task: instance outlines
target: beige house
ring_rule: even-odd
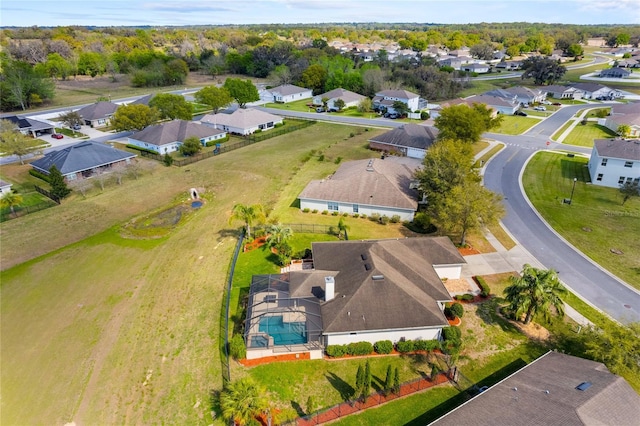
[[[204,125],[229,133],[244,135],[252,134],[258,130],[263,131],[271,129],[277,125],[283,123],[283,118],[257,109],[251,108],[243,109],[239,108],[230,114],[222,113],[205,115],[200,121]]]

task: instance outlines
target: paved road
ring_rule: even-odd
[[[581,153],[590,153],[590,149],[552,143],[548,148],[546,142],[557,128],[556,121],[549,118],[522,136],[508,136],[496,134],[486,134],[491,138],[505,143],[506,147],[486,165],[483,184],[488,188],[505,196],[506,217],[502,220],[506,227],[525,248],[545,266],[559,271],[560,278],[571,288],[595,306],[622,322],[640,321],[640,292],[629,287],[583,257],[545,225],[528,203],[518,184],[521,172],[526,162],[533,153],[538,150],[558,148]],[[562,118],[560,125],[585,105],[562,108],[558,113]],[[577,210],[573,214],[577,213],[579,206],[574,205],[565,208]]]

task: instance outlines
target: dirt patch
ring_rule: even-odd
[[[547,329],[536,323],[532,322],[525,324],[517,322],[511,320],[509,321],[518,328],[526,335],[531,339],[539,340],[540,341],[544,341],[548,339],[550,335],[550,333]]]
[[[447,279],[444,283],[445,287],[450,294],[457,294],[470,293],[477,290],[477,288],[472,287],[470,283],[466,279],[463,278],[459,279]]]
[[[471,255],[480,254],[481,252],[473,247],[469,246],[465,247],[459,247],[458,249],[459,253],[463,256]]]

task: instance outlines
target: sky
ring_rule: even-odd
[[[446,0],[339,0],[135,0],[0,0],[0,26],[64,26],[68,25],[89,26],[171,26],[196,25],[321,23],[334,22],[428,23],[463,24],[486,22],[533,22],[575,24],[640,24],[640,0]]]

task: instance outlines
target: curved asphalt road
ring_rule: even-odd
[[[586,259],[545,225],[528,203],[519,185],[520,175],[526,162],[536,150],[555,148],[589,154],[590,149],[552,143],[547,147],[546,143],[554,131],[585,105],[565,107],[521,136],[508,136],[488,133],[488,137],[505,143],[506,147],[486,165],[484,177],[485,187],[504,195],[506,212],[503,223],[519,242],[524,247],[546,267],[555,269],[564,283],[597,307],[619,321],[624,323],[640,321],[640,293],[598,267],[594,262]],[[567,209],[575,209],[574,215],[580,207],[566,205]]]

